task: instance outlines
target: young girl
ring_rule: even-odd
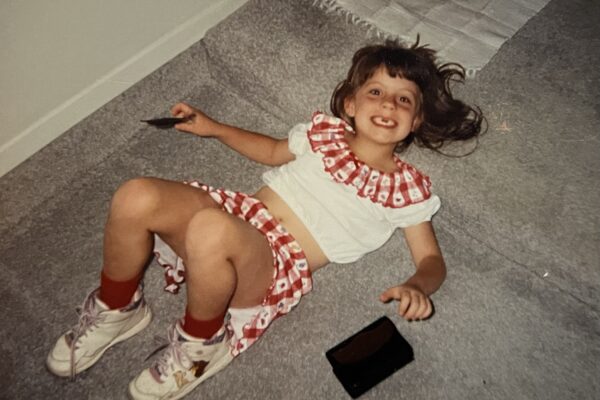
[[[171,114],[186,118],[176,129],[203,137],[214,137],[250,159],[276,167],[263,174],[265,185],[252,195],[210,187],[196,182],[188,184],[151,178],[133,179],[119,188],[113,197],[105,231],[103,264],[100,287],[87,296],[77,325],[60,338],[46,360],[48,368],[58,376],[72,376],[92,366],[109,347],[138,333],[150,323],[151,312],[143,297],[142,276],[153,250],[165,271],[167,290],[176,293],[184,279],[187,284],[187,305],[184,316],[168,330],[169,344],[158,360],[130,383],[129,392],[134,399],[178,399],[225,366],[258,339],[274,319],[289,312],[312,287],[312,274],[330,262],[349,263],[382,246],[397,228],[402,228],[417,271],[405,282],[382,292],[380,301],[398,300],[398,314],[409,320],[427,319],[433,311],[429,296],[440,287],[447,272],[430,220],[440,206],[440,200],[431,191],[430,179],[395,155],[413,142],[437,151],[447,141],[472,139],[480,133],[482,113],[453,98],[448,84],[464,79],[463,69],[455,64],[436,65],[435,52],[417,44],[408,49],[394,42],[365,47],[356,52],[348,77],[337,86],[331,101],[332,117],[317,111],[309,123],[293,126],[287,139],[278,139],[219,123],[184,102],[172,107]]]

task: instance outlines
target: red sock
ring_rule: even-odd
[[[193,318],[186,308],[186,313],[184,318],[184,322],[182,327],[185,332],[190,335],[199,338],[208,339],[212,338],[217,331],[223,326],[226,312],[212,319],[208,320],[200,320]]]
[[[110,278],[102,270],[101,277],[101,284],[100,288],[99,299],[107,305],[111,309],[116,309],[125,307],[130,303],[133,296],[138,287],[142,275],[141,274],[127,281],[115,281]]]

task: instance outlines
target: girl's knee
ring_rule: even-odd
[[[159,202],[160,194],[153,179],[141,177],[128,180],[119,187],[113,196],[111,203],[111,215],[116,216],[122,216],[133,217],[151,214]]]
[[[234,228],[232,221],[224,211],[214,208],[207,208],[196,213],[190,220],[186,229],[185,246],[188,256],[197,255],[195,256],[216,255],[222,253],[233,238]]]

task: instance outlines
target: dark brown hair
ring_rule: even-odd
[[[388,40],[383,44],[366,46],[360,49],[354,54],[347,78],[338,84],[331,99],[330,106],[333,114],[354,126],[354,120],[346,114],[344,104],[346,99],[354,95],[358,90],[380,67],[384,66],[391,77],[399,77],[412,81],[419,87],[422,97],[420,108],[422,120],[421,125],[397,146],[396,151],[402,152],[414,141],[417,145],[428,148],[443,154],[439,149],[448,141],[463,141],[477,137],[481,132],[481,126],[484,118],[479,107],[472,107],[453,97],[450,86],[454,82],[464,83],[465,71],[461,65],[454,63],[438,64],[435,51],[419,44],[418,36],[416,43],[409,48],[396,41]]]

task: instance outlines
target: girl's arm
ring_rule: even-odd
[[[212,137],[216,138],[239,153],[254,161],[264,164],[275,166],[286,163],[294,159],[294,155],[289,151],[287,139],[278,139],[258,133],[249,131],[232,126],[220,123],[212,119],[199,110],[185,103],[179,103],[171,108],[172,115],[179,117],[187,118],[186,122],[175,125],[176,129],[203,137]]]
[[[388,302],[393,299],[399,301],[398,311],[401,316],[408,320],[428,318],[433,310],[429,296],[435,292],[442,284],[446,276],[446,267],[431,222],[424,222],[404,229],[405,238],[416,267],[416,272],[404,283],[386,290],[380,297],[381,302]]]

